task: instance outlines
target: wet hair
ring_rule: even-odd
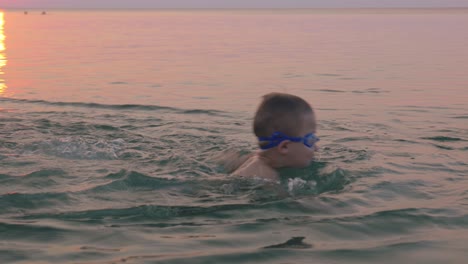
[[[303,136],[298,134],[302,128],[304,115],[308,113],[313,113],[312,107],[303,99],[294,95],[282,93],[270,93],[263,96],[263,100],[258,107],[254,117],[253,126],[254,134],[258,137],[266,137],[270,136],[275,132],[281,132],[289,136]]]

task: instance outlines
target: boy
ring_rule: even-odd
[[[279,176],[277,169],[284,167],[304,167],[310,164],[314,157],[314,153],[317,149],[316,142],[320,139],[315,135],[316,131],[316,119],[312,108],[306,101],[299,97],[293,95],[281,93],[270,93],[263,96],[263,100],[260,104],[257,110],[254,118],[253,127],[254,133],[258,139],[261,150],[250,157],[236,170],[231,174],[240,176],[260,178],[266,180],[278,182]]]

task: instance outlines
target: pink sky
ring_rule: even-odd
[[[1,0],[0,4],[0,8],[146,8],[228,8],[250,8],[263,7],[267,8],[284,7],[295,7],[299,8],[304,7],[468,7],[468,0],[98,0],[34,0]]]

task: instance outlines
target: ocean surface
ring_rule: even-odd
[[[87,263],[400,263],[467,263],[468,255],[468,9],[338,9],[292,10],[49,10],[43,16],[40,10],[14,10],[0,11],[0,263]],[[318,134],[321,138],[319,159],[305,169],[282,169],[280,186],[231,177],[224,166],[228,152],[247,154],[257,150],[251,127],[253,113],[262,95],[272,91],[293,93],[306,99],[314,106],[318,120]]]

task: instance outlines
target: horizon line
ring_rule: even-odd
[[[373,7],[360,6],[348,7],[0,7],[0,11],[2,9],[16,10],[33,9],[43,10],[46,9],[53,10],[76,9],[114,9],[118,10],[123,9],[146,10],[151,9],[170,10],[179,9],[185,10],[190,9],[212,9],[216,10],[235,9],[294,9],[454,9],[461,8],[465,9],[468,8],[468,4],[467,6],[448,6],[444,7],[440,6],[416,7],[415,6],[407,7],[389,7],[391,6]]]

